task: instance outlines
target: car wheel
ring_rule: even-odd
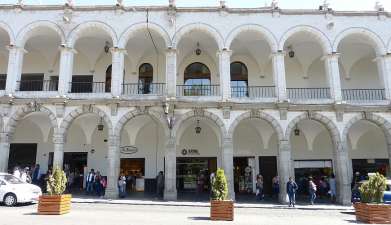
[[[11,193],[12,194],[7,194],[4,198],[4,204],[9,207],[13,206],[17,203],[17,199],[15,195]]]

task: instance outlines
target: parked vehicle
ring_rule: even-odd
[[[37,201],[39,197],[42,193],[41,189],[38,186],[23,182],[22,180],[10,174],[6,173],[0,173],[0,202],[3,202],[7,206],[13,206],[19,203],[27,203]]]

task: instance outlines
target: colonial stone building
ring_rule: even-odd
[[[255,174],[263,174],[265,181],[265,191],[271,184],[271,179],[278,174],[281,188],[279,200],[285,199],[285,184],[290,176],[296,176],[296,180],[306,176],[330,176],[331,172],[336,174],[338,201],[344,205],[350,202],[352,174],[357,171],[363,173],[378,171],[390,176],[391,144],[391,115],[390,111],[391,89],[391,15],[380,8],[376,11],[349,12],[335,11],[325,6],[315,10],[284,10],[276,6],[248,9],[221,7],[182,8],[172,5],[159,7],[135,7],[118,5],[82,6],[60,5],[54,6],[0,5],[0,102],[1,106],[0,171],[38,163],[43,173],[50,165],[61,166],[66,165],[67,169],[81,173],[93,168],[108,177],[107,196],[117,196],[117,179],[120,173],[136,174],[140,181],[136,186],[145,192],[153,186],[155,176],[160,170],[165,172],[165,199],[176,199],[179,192],[196,189],[200,173],[206,178],[218,167],[225,168],[231,197],[255,189]]]

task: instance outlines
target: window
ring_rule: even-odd
[[[72,77],[72,81],[71,92],[74,93],[92,93],[93,89],[93,76],[91,75],[75,75],[73,76]]]
[[[209,68],[204,64],[202,63],[197,62],[191,64],[185,69],[184,74],[184,85],[185,83],[184,91],[184,95],[187,96],[206,96],[211,94],[211,76]]]
[[[139,94],[149,94],[151,93],[153,77],[153,68],[151,64],[147,63],[143,63],[139,68],[139,81],[138,90]]]
[[[246,65],[241,62],[234,62],[230,64],[231,81],[232,97],[244,97],[249,96],[248,91],[248,71]]]
[[[0,90],[5,90],[6,84],[6,74],[0,74]]]
[[[44,75],[45,74],[22,74],[21,77],[19,89],[21,91],[43,91]]]

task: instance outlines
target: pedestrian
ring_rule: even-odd
[[[289,176],[289,180],[286,185],[286,188],[289,201],[289,207],[295,207],[295,195],[298,189],[298,185],[296,183],[291,176],[290,178]]]
[[[13,176],[14,176],[20,179],[21,175],[21,173],[19,167],[16,166],[13,171]]]
[[[105,195],[105,191],[107,186],[107,182],[106,177],[102,176],[101,180],[102,190],[100,197],[103,198]]]
[[[259,174],[257,175],[256,186],[256,199],[259,201],[263,199],[263,176]]]
[[[20,178],[23,182],[27,183],[28,176],[27,173],[28,168],[26,166],[26,168],[21,170],[20,177]]]
[[[163,199],[164,187],[164,176],[163,171],[160,171],[157,176],[156,178],[157,186],[157,198],[159,199]]]
[[[329,180],[330,191],[329,189],[329,191],[332,202],[333,203],[337,202],[336,201],[336,182],[335,175],[333,174],[331,174],[331,176]]]
[[[310,204],[313,205],[316,198],[316,194],[317,188],[314,182],[312,177],[309,177],[309,186],[308,184],[309,192]]]
[[[97,171],[94,182],[94,184],[96,195],[100,197],[101,195],[102,188],[101,185],[101,175],[99,171]]]
[[[32,183],[37,185],[38,183],[39,185],[40,173],[40,164],[36,164],[38,165],[35,165],[33,170],[32,171]]]
[[[278,175],[274,177],[273,176],[272,183],[272,193],[273,193],[272,195],[276,197],[278,200],[279,190],[279,179]]]
[[[123,175],[122,174],[119,178],[118,182],[119,194],[119,198],[125,198],[126,196],[126,177]]]
[[[92,194],[93,194],[93,189],[94,189],[93,187],[95,179],[95,174],[94,169],[91,169],[88,175],[87,174],[86,185],[86,191],[87,195]]]

